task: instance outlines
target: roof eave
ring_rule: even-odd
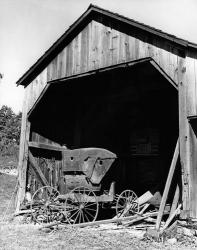
[[[49,58],[53,58],[53,54],[57,54],[55,52],[58,50],[62,51],[61,50],[61,44],[70,37],[68,36],[71,35],[81,22],[84,22],[85,20],[90,18],[90,16],[91,8],[89,7],[66,31],[48,50],[44,53],[22,77],[16,82],[17,86],[20,85],[26,86],[31,80],[32,77],[34,77],[34,74],[37,69],[38,66],[41,66],[46,64],[49,59]],[[39,72],[41,72],[44,68],[41,70],[42,69],[38,69]]]

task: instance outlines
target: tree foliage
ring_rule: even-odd
[[[5,105],[1,107],[0,112],[0,153],[5,155],[6,154],[8,155],[13,153],[15,153],[11,151],[15,151],[19,144],[20,138],[20,133],[21,121],[22,113],[20,112],[17,114],[15,114],[11,108]]]

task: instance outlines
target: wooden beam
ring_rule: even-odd
[[[173,214],[177,207],[179,199],[180,191],[179,185],[177,184],[173,200],[171,207],[170,213],[169,217]]]
[[[43,186],[49,186],[49,184],[41,170],[36,161],[34,157],[30,151],[29,152],[29,161],[34,171],[37,175],[39,180]]]
[[[29,148],[36,148],[48,150],[57,151],[66,151],[67,149],[63,147],[59,146],[57,146],[49,144],[36,142],[31,141],[29,142],[28,143]]]
[[[182,208],[183,210],[181,214],[182,219],[185,219],[190,216],[190,202],[191,204],[190,195],[190,162],[190,157],[189,146],[190,142],[189,127],[189,123],[187,119],[187,98],[186,100],[187,92],[187,85],[191,83],[187,82],[186,75],[186,59],[184,58],[178,58],[178,84],[179,92],[178,90],[179,96],[179,129],[180,151],[180,161],[181,165],[182,181],[182,200],[183,204]]]
[[[165,186],[165,187],[162,198],[160,205],[159,212],[157,218],[156,225],[156,229],[158,232],[160,225],[163,214],[165,206],[169,191],[172,179],[175,169],[176,166],[179,153],[179,140],[178,138],[176,145],[176,146],[173,157],[170,168],[167,179]]]
[[[16,203],[16,211],[17,213],[20,209],[20,206],[22,203],[25,197],[26,187],[27,165],[28,151],[28,147],[26,142],[29,140],[30,132],[30,123],[27,119],[28,102],[30,95],[30,86],[29,86],[25,88],[25,93],[24,97],[22,115],[21,128],[20,143],[19,152],[18,171],[18,183],[19,183],[17,192]]]

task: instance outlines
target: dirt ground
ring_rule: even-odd
[[[177,249],[197,249],[197,237],[193,236],[184,236],[180,234],[176,234],[172,236],[172,239],[161,242],[157,242],[147,238],[143,237],[145,231],[139,230],[135,230],[132,228],[124,228],[120,226],[102,226],[95,228],[67,228],[50,231],[49,230],[43,231],[39,230],[38,225],[28,224],[24,224],[15,220],[13,222],[11,215],[13,212],[13,202],[10,203],[10,197],[12,196],[16,183],[16,176],[12,176],[4,173],[0,175],[0,245],[0,249],[10,250],[11,249],[18,250],[29,249],[33,250],[42,249],[95,249],[116,249],[120,250],[127,249],[170,249],[174,250]],[[8,203],[11,206],[8,208]]]

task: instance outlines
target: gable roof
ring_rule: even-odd
[[[137,28],[157,36],[164,39],[168,40],[178,45],[180,45],[186,48],[188,47],[192,48],[197,49],[197,44],[192,43],[186,40],[178,38],[175,36],[141,23],[118,14],[101,8],[97,6],[91,4],[88,8],[69,28],[42,56],[32,65],[29,69],[16,83],[18,85],[22,85],[27,86],[35,77],[41,73],[44,69],[65,46],[65,43],[69,43],[77,34],[79,30],[80,30],[84,27],[92,20],[96,17],[106,18],[130,25]]]

